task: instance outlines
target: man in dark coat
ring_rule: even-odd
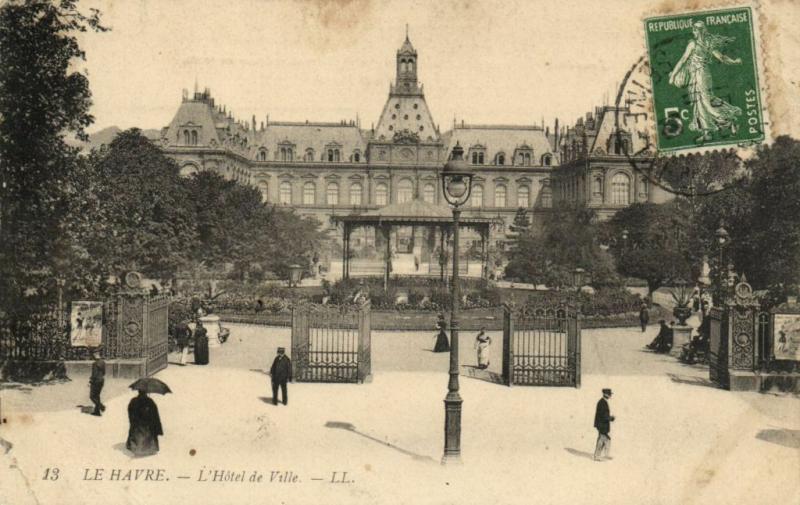
[[[93,355],[94,361],[92,365],[92,370],[89,383],[90,385],[90,399],[94,405],[94,410],[91,415],[97,416],[101,416],[106,409],[100,398],[101,392],[104,386],[104,381],[106,369],[105,361],[101,358],[99,350],[94,350]]]
[[[291,380],[292,376],[292,372],[290,359],[285,354],[285,349],[282,347],[278,347],[276,356],[272,364],[270,371],[272,390],[272,398],[274,406],[278,404],[278,387],[280,386],[284,406],[288,404],[287,387],[287,382]]]
[[[645,332],[647,325],[649,321],[649,313],[647,307],[647,305],[643,303],[640,309],[639,316],[642,332]]]
[[[668,344],[671,347],[671,329],[662,318],[659,322],[660,327],[659,332],[652,342],[646,347],[657,352],[664,352],[669,350]]]
[[[603,396],[597,403],[594,421],[594,426],[598,432],[598,437],[594,454],[595,461],[601,461],[601,456],[611,460],[609,455],[610,447],[610,423],[614,421],[614,416],[610,415],[610,411],[608,401],[612,395],[611,389],[605,388],[602,390]]]
[[[195,344],[194,351],[194,360],[196,365],[207,365],[209,362],[209,351],[207,331],[200,320],[198,319],[194,333]]]
[[[131,400],[128,407],[128,412],[130,425],[126,448],[138,456],[142,456],[154,454],[159,451],[158,436],[164,435],[157,407],[154,401],[143,391],[139,391],[139,395]]]

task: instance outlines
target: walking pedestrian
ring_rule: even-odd
[[[196,365],[205,365],[209,363],[209,351],[207,331],[204,327],[202,322],[198,319],[194,333],[195,346],[194,347],[194,360]]]
[[[598,436],[594,456],[594,461],[601,461],[601,457],[608,459],[612,459],[609,455],[610,451],[610,423],[614,421],[615,417],[610,414],[610,410],[608,402],[612,395],[612,390],[605,387],[602,391],[603,397],[597,402],[594,422],[594,426],[598,432]]]
[[[94,410],[91,415],[97,416],[101,416],[102,412],[106,410],[105,406],[102,402],[100,396],[103,388],[106,369],[106,365],[104,360],[101,357],[99,350],[96,348],[93,352],[94,363],[93,361],[91,375],[89,383],[90,385],[90,399],[94,405]]]
[[[645,332],[647,325],[649,321],[649,312],[646,303],[642,303],[639,314],[639,318],[642,332]]]
[[[126,448],[138,456],[144,456],[154,454],[159,451],[159,445],[158,436],[164,435],[157,406],[144,390],[140,390],[138,395],[130,401],[128,408],[129,421],[130,425]]]
[[[491,340],[489,336],[485,334],[485,327],[482,327],[476,337],[475,346],[477,350],[477,360],[479,369],[487,369],[490,363],[489,355]]]
[[[292,372],[290,359],[285,354],[285,348],[279,346],[277,350],[277,355],[274,360],[270,369],[272,392],[272,399],[273,405],[278,405],[278,389],[280,386],[282,397],[283,405],[288,405],[287,382],[291,380],[292,376]]]
[[[433,352],[448,352],[450,348],[448,337],[446,332],[447,328],[447,323],[443,315],[444,314],[439,313],[437,323],[436,325],[438,330],[434,347]]]
[[[191,337],[191,331],[186,320],[176,325],[175,329],[176,335],[176,341],[181,354],[180,365],[185,366],[188,358],[189,344],[189,340]]]

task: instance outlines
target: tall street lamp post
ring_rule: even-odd
[[[451,338],[448,392],[444,401],[445,405],[445,440],[442,464],[455,463],[460,462],[461,416],[461,409],[463,401],[459,393],[459,357],[458,353],[459,343],[458,330],[459,292],[459,223],[461,211],[460,207],[469,200],[471,190],[473,174],[468,168],[463,157],[463,149],[458,142],[452,151],[450,159],[445,165],[441,173],[443,193],[446,200],[452,208],[453,216],[453,271],[451,285],[452,294],[451,317]]]

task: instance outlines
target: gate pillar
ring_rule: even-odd
[[[358,331],[359,335],[358,348],[358,381],[362,383],[365,382],[371,382],[372,378],[371,371],[371,314],[370,305],[367,301],[358,312]]]

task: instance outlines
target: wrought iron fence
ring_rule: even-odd
[[[566,386],[580,387],[580,330],[579,313],[573,308],[565,307],[527,307],[514,311],[507,307],[504,317],[504,354],[503,373],[507,383],[513,385]]]
[[[296,308],[292,316],[292,354],[295,380],[303,382],[329,382],[352,383],[363,381],[370,373],[370,339],[369,308],[353,310],[343,309],[335,310]]]

